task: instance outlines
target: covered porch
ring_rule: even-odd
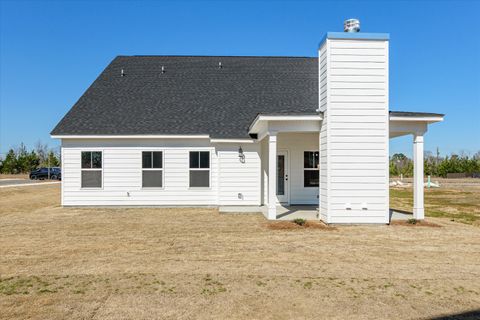
[[[323,114],[312,115],[259,115],[251,125],[250,132],[258,135],[258,139],[261,143],[262,211],[268,220],[291,220],[296,218],[309,219],[321,219],[319,203],[322,198],[321,171],[320,160],[320,138],[319,134],[322,126]],[[424,219],[424,136],[427,131],[429,124],[443,120],[443,115],[423,113],[395,112],[389,112],[389,139],[406,135],[412,135],[413,158],[414,164],[414,198],[413,215],[392,211],[384,212],[389,215],[388,222],[392,219]],[[388,198],[388,169],[385,178],[385,191]],[[384,154],[388,161],[388,143]],[[314,166],[310,165],[313,160]]]
[[[250,131],[256,133],[261,144],[262,206],[262,211],[270,221],[284,218],[289,220],[294,219],[292,215],[300,217],[308,217],[308,219],[318,219],[319,187],[319,134],[323,117],[320,113],[310,115],[259,115],[252,124]]]
[[[414,171],[413,182],[413,192],[414,198],[412,210],[413,214],[412,218],[419,220],[423,220],[425,217],[424,198],[424,137],[428,129],[428,125],[437,122],[443,121],[443,115],[439,114],[429,113],[397,112],[390,112],[390,117],[389,138],[392,139],[403,136],[410,135],[412,136],[413,158]]]

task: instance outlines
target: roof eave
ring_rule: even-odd
[[[309,121],[307,120],[319,121],[323,120],[323,114],[319,113],[320,114],[302,115],[296,115],[266,114],[258,114],[252,122],[249,127],[249,134],[257,133],[255,129],[261,122],[268,121]]]
[[[50,135],[52,139],[210,139],[210,135],[144,135],[140,134],[136,135],[79,135],[59,134],[54,135]]]
[[[413,122],[423,122],[430,123],[441,122],[444,120],[444,116],[394,116],[390,116],[390,121],[394,121]]]

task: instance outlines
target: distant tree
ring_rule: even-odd
[[[427,151],[429,150],[425,151],[424,152],[424,158],[427,159],[433,158],[434,156],[432,151]]]
[[[27,156],[26,158],[24,170],[25,173],[29,172],[32,170],[36,169],[39,165],[40,162],[38,157],[36,153],[32,150]]]
[[[389,166],[389,172],[390,176],[398,176],[399,174],[396,166],[394,162],[392,161],[390,161]]]
[[[406,155],[402,153],[396,153],[390,158],[394,161],[400,160],[401,161],[408,159]]]
[[[424,162],[424,173],[426,176],[431,175],[431,176],[435,175],[436,168],[435,164],[436,163],[429,160],[430,159],[425,159]]]
[[[17,161],[15,151],[12,149],[10,149],[2,163],[2,170],[1,172],[5,174],[12,174],[17,173],[16,169],[17,165]]]
[[[0,159],[0,173],[14,174],[19,173],[27,173],[39,167],[56,167],[60,166],[60,154],[53,149],[48,149],[48,145],[43,144],[39,141],[35,146],[34,150],[28,151],[25,145],[22,142],[16,150],[10,149],[4,160]]]
[[[411,161],[405,154],[401,153],[395,153],[391,158],[390,162],[391,162],[390,166],[391,165],[395,166],[396,170],[392,170],[397,174],[395,175],[399,175],[401,174],[404,176],[408,177],[409,175],[409,162],[412,162]],[[413,174],[413,169],[412,172]]]
[[[28,152],[26,147],[22,142],[16,152],[15,173],[27,173],[34,169],[38,167],[40,163],[39,159],[37,155],[34,150]]]
[[[23,173],[28,171],[30,167],[30,164],[32,156],[28,153],[26,146],[22,143],[21,143],[19,148],[17,149],[16,154],[17,158],[16,165],[16,172],[19,173]]]
[[[40,166],[47,166],[48,154],[48,145],[46,144],[44,144],[40,141],[38,141],[35,145],[35,151],[38,157]]]
[[[52,151],[54,150],[50,150],[48,154],[47,161],[47,166],[53,167],[57,167],[60,166],[60,161],[58,156]]]
[[[405,161],[405,164],[401,169],[400,173],[405,177],[412,177],[413,175],[414,168],[413,161],[407,158]]]

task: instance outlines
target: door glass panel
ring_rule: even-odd
[[[285,193],[285,156],[283,155],[277,155],[277,195],[284,195]]]

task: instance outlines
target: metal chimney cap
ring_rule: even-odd
[[[357,19],[348,19],[344,21],[344,32],[350,32],[355,33],[360,31],[360,21]]]

